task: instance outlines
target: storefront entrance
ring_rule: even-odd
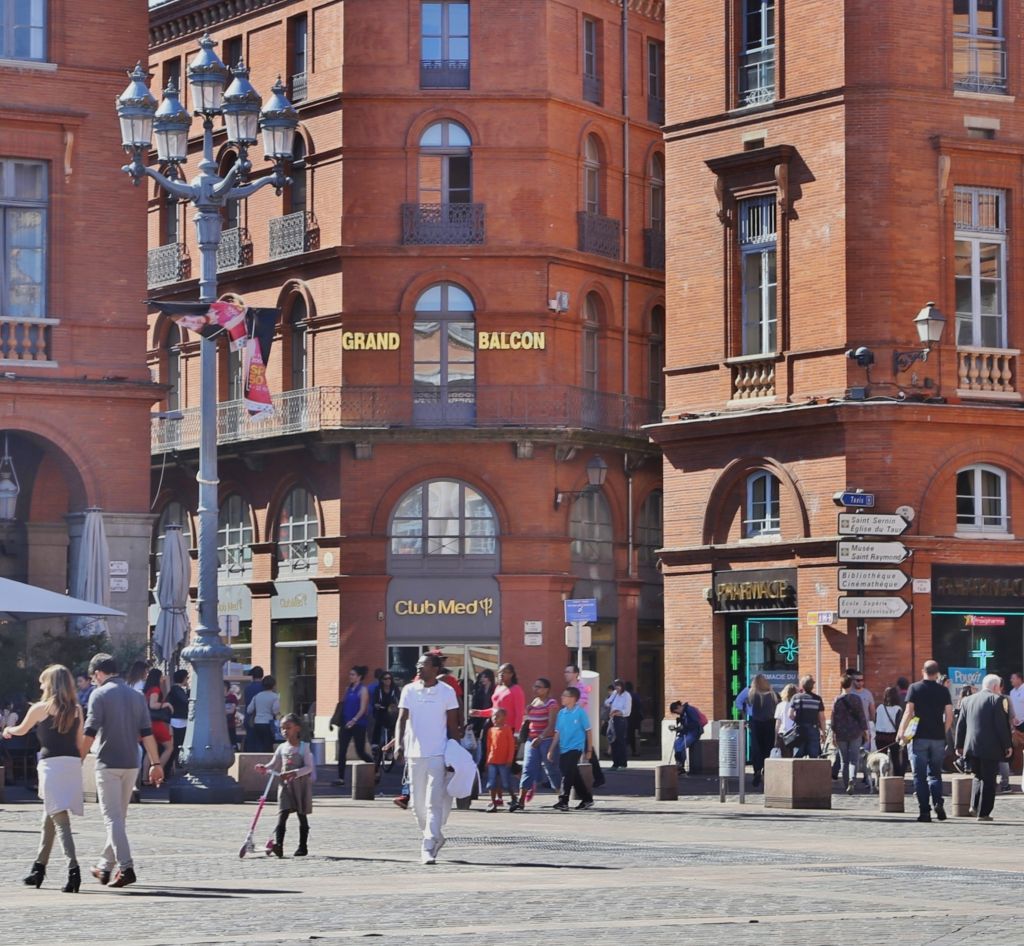
[[[396,683],[403,685],[414,678],[416,664],[422,654],[428,651],[438,649],[445,655],[445,668],[457,678],[465,693],[471,690],[478,673],[486,668],[495,673],[499,664],[499,647],[495,644],[482,643],[478,644],[470,643],[447,644],[439,643],[388,645],[388,668],[396,678]],[[464,700],[464,708],[468,710],[468,700]]]

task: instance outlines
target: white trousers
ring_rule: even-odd
[[[97,794],[102,816],[107,830],[107,843],[97,866],[104,870],[113,871],[114,861],[121,870],[134,867],[126,832],[126,818],[138,775],[138,768],[127,769],[96,767]]]
[[[424,840],[436,842],[443,836],[443,829],[448,819],[451,809],[451,799],[445,788],[445,762],[443,756],[408,759],[412,804]]]

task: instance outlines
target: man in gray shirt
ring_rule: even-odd
[[[96,778],[98,798],[107,833],[107,843],[99,862],[91,871],[101,884],[119,888],[135,883],[136,877],[126,831],[126,817],[138,775],[140,738],[150,759],[150,779],[158,786],[165,776],[159,762],[159,750],[152,733],[149,709],[143,695],[130,687],[119,676],[116,661],[108,654],[98,653],[90,661],[89,672],[97,685],[89,700],[82,751],[83,759],[97,742]],[[119,870],[111,881],[115,860]]]

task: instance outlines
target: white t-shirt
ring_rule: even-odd
[[[605,705],[612,711],[618,711],[622,716],[627,718],[631,715],[632,705],[632,696],[626,691],[620,692],[614,691],[606,700]]]
[[[409,715],[405,738],[405,753],[407,758],[424,758],[444,755],[447,743],[447,712],[460,706],[454,689],[446,683],[439,681],[432,687],[426,687],[422,681],[416,681],[405,686],[400,694],[399,709],[408,709]]]
[[[1009,690],[1008,695],[1011,704],[1012,712],[1018,725],[1024,722],[1024,683],[1020,686]]]
[[[794,720],[790,718],[789,711],[790,705],[790,701],[780,701],[776,707],[775,712],[775,719],[781,723],[779,730],[780,734],[785,734],[796,725]]]
[[[887,706],[883,704],[877,706],[875,723],[876,725],[876,732],[883,734],[895,733],[900,719],[901,708],[897,706]]]

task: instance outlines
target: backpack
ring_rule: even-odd
[[[696,714],[699,723],[702,730],[708,725],[708,719],[704,713],[700,709],[696,707],[692,707],[692,708]]]

